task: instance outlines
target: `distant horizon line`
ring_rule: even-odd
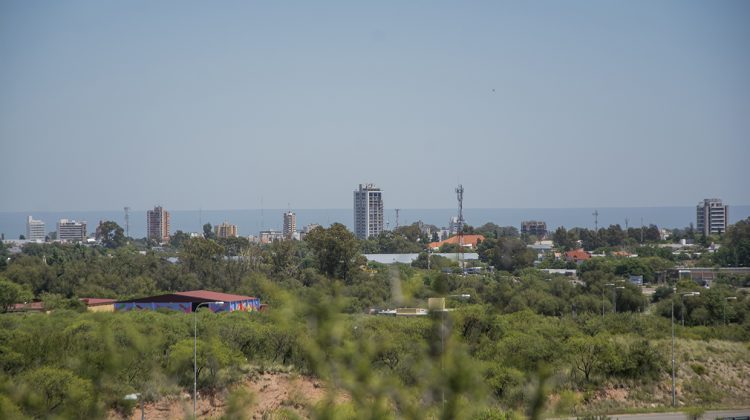
[[[642,206],[602,206],[568,207],[464,207],[464,210],[572,210],[605,209],[670,208],[681,208],[694,207],[694,205],[644,205]],[[211,212],[220,211],[283,211],[328,210],[351,210],[351,207],[321,207],[299,208],[228,208],[218,209],[214,208],[210,209],[195,208],[187,209],[171,209],[161,205],[169,212],[177,211],[181,212],[190,211],[207,211]],[[69,209],[59,210],[2,210],[0,213],[34,213],[87,212],[124,212],[124,208],[112,209],[74,210]],[[416,207],[412,208],[408,207],[384,207],[385,209],[414,210],[455,210],[456,207]],[[128,212],[138,212],[152,210],[152,208],[136,209],[131,208]],[[750,206],[750,204],[731,204],[723,203],[731,208],[733,206],[739,206],[743,207]]]

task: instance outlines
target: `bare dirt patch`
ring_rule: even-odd
[[[280,409],[289,410],[303,418],[309,418],[309,408],[324,399],[329,391],[320,379],[289,373],[265,373],[254,376],[239,385],[251,393],[253,403],[247,408],[247,418],[259,419]],[[177,419],[192,416],[192,395],[184,393],[179,397],[166,398],[154,403],[146,403],[145,408],[145,419]],[[197,402],[196,411],[198,418],[218,418],[222,416],[227,408],[227,392],[219,394],[213,395],[199,395]],[[133,420],[141,419],[140,407],[137,407],[129,418]],[[340,393],[334,398],[337,403],[348,401],[349,397]],[[109,419],[120,419],[115,413],[111,413]]]

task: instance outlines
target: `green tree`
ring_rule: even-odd
[[[232,371],[223,370],[230,366],[238,366],[242,359],[239,352],[231,349],[219,340],[214,338],[207,340],[197,340],[197,376],[198,386],[205,389],[216,389],[227,385],[237,378]],[[193,382],[193,338],[180,340],[170,348],[168,368],[171,373],[177,377],[183,386],[190,386]]]
[[[190,239],[190,235],[186,233],[181,230],[177,230],[171,237],[169,243],[173,248],[177,249],[181,248],[186,241]]]
[[[571,338],[568,344],[568,352],[575,374],[582,374],[585,382],[589,383],[593,374],[605,372],[610,364],[614,351],[614,347],[606,337],[598,335],[593,337],[587,336],[580,336]]]
[[[220,245],[224,247],[226,251],[226,255],[231,256],[240,256],[251,246],[250,242],[247,238],[243,237],[229,237],[227,238],[219,238],[217,241]]]
[[[113,221],[104,221],[97,227],[96,234],[97,240],[101,241],[102,245],[107,248],[112,249],[118,248],[125,245],[128,239],[125,237],[123,228]]]
[[[500,226],[494,223],[489,222],[475,229],[475,233],[484,235],[487,238],[496,238],[509,237],[516,238],[520,237],[518,229],[512,226]]]
[[[564,226],[559,226],[555,231],[552,236],[553,241],[556,247],[560,248],[565,251],[577,248],[577,237],[573,231],[567,231]]]
[[[14,304],[27,302],[32,300],[33,294],[27,289],[20,285],[0,277],[0,312],[6,312],[12,308]]]
[[[330,228],[317,227],[310,232],[304,239],[309,245],[315,259],[316,265],[320,272],[330,277],[343,279],[347,279],[351,271],[357,266],[359,258],[359,244],[355,236],[342,224],[338,223],[334,223]]]
[[[750,266],[750,217],[736,223],[728,228],[726,233],[723,238],[723,245],[713,259],[722,266]]]
[[[224,248],[211,239],[199,238],[191,238],[183,244],[183,250],[180,254],[180,259],[188,270],[194,272],[205,272],[206,269],[210,269],[214,267],[216,263],[220,260],[224,253]]]
[[[8,263],[9,254],[7,248],[7,247],[1,239],[0,242],[0,272],[1,272],[7,267]]]
[[[211,223],[207,223],[202,226],[203,231],[203,237],[206,239],[214,239],[216,238]]]
[[[44,366],[23,374],[19,379],[19,385],[22,390],[22,405],[23,410],[34,417],[43,418],[57,417],[62,418],[87,418],[98,417],[98,410],[92,384],[89,380],[80,378],[70,371],[49,366]]]
[[[524,242],[519,239],[506,237],[495,239],[488,239],[480,244],[477,248],[480,259],[500,270],[512,271],[532,265],[536,255],[532,250],[528,248]]]

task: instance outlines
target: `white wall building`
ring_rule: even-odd
[[[26,234],[25,238],[30,241],[44,241],[46,237],[46,231],[44,222],[40,220],[36,220],[29,214],[26,225]]]
[[[355,235],[360,239],[366,239],[370,237],[379,235],[383,231],[384,225],[384,208],[381,189],[372,184],[360,184],[358,190],[354,191],[354,225]]]
[[[713,234],[725,233],[727,228],[728,218],[728,205],[724,205],[720,199],[714,198],[710,199],[705,199],[697,205],[696,209],[697,215],[697,231],[707,236]]]

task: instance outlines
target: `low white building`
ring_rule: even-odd
[[[418,258],[420,254],[418,253],[405,253],[401,254],[364,254],[365,258],[369,261],[377,262],[383,264],[396,264],[394,263],[410,264]],[[435,255],[447,258],[452,261],[458,261],[460,257],[458,253],[429,253],[430,257]],[[465,261],[478,260],[479,258],[477,253],[464,253],[463,258]]]

